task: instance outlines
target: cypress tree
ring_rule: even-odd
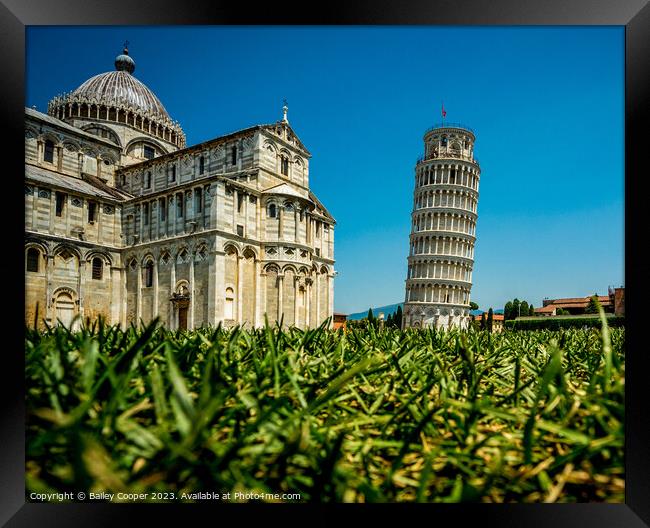
[[[402,308],[400,304],[397,309],[394,319],[395,326],[399,329],[401,329],[402,323]]]
[[[493,309],[490,307],[488,311],[487,322],[487,328],[489,333],[492,333],[493,327]]]
[[[513,319],[512,314],[512,302],[508,301],[505,305],[504,310],[504,320],[509,320]]]

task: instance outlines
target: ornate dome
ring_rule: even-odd
[[[162,104],[152,91],[145,85],[126,71],[122,70],[103,73],[90,78],[73,91],[71,95],[76,96],[89,102],[95,102],[109,106],[123,106],[147,114],[151,114],[152,118],[170,119],[169,115]]]
[[[55,97],[49,104],[48,113],[61,119],[80,117],[97,117],[102,120],[122,122],[150,131],[156,135],[181,147],[185,147],[185,137],[179,124],[173,121],[156,95],[144,84],[132,75],[135,69],[135,62],[129,55],[126,46],[121,54],[115,58],[116,70],[103,73],[94,76],[84,82],[72,92]]]
[[[150,89],[132,75],[135,68],[135,62],[128,54],[128,49],[124,47],[123,54],[117,56],[115,62],[116,70],[99,74],[87,80],[71,93],[72,96],[77,96],[81,99],[111,106],[124,106],[163,120],[171,118],[160,101]]]

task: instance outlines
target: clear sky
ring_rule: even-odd
[[[27,31],[26,104],[46,112],[48,100],[59,92],[70,91],[95,74],[110,70],[126,39],[136,64],[135,75],[155,92],[173,118],[182,124],[189,145],[256,124],[280,120],[282,101],[287,98],[289,122],[310,151],[311,188],[336,219],[335,240],[335,311],[348,313],[403,301],[416,159],[422,152],[424,130],[440,121],[440,107],[443,100],[448,122],[464,123],[477,133],[475,153],[482,167],[472,297],[484,309],[501,307],[514,296],[540,307],[543,297],[585,296],[624,284],[624,27],[213,27],[151,27],[29,27]]]

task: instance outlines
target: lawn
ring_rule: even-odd
[[[190,332],[169,332],[156,324],[124,331],[97,323],[73,333],[59,326],[43,333],[26,329],[26,481],[28,501],[30,493],[80,492],[139,493],[145,500],[195,500],[186,494],[202,492],[300,495],[284,502],[401,502],[624,502],[624,328],[507,331],[503,333],[391,329],[307,330],[268,328],[253,330],[202,329]]]

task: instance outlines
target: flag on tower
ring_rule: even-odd
[[[446,118],[446,112],[444,108],[444,101],[442,104],[442,111],[441,111],[443,119],[445,116]]]

